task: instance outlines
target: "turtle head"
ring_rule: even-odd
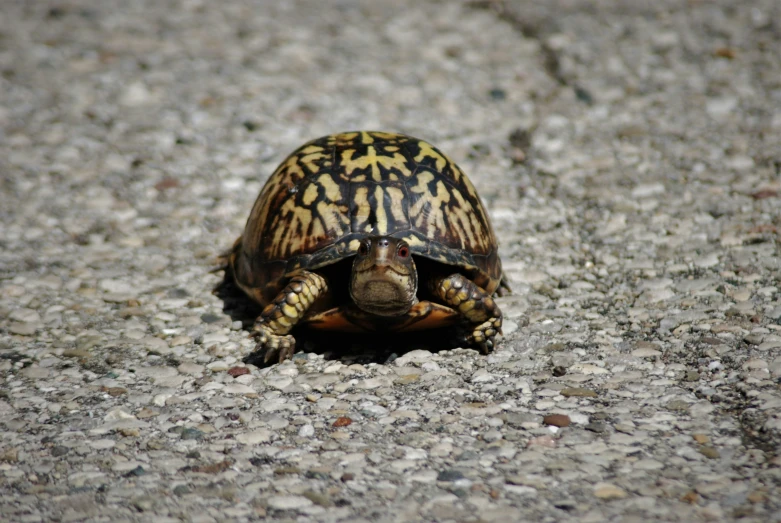
[[[411,249],[405,241],[396,238],[381,236],[362,239],[353,265],[350,286],[350,295],[359,308],[369,313],[384,316],[398,316],[407,313],[416,302],[416,294],[418,281],[416,267],[411,255]]]

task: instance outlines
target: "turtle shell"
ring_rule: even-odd
[[[402,238],[408,243],[413,254],[453,266],[491,294],[500,284],[502,271],[497,252],[497,242],[486,212],[472,183],[457,165],[431,144],[406,135],[380,132],[350,132],[321,137],[302,146],[285,159],[267,181],[253,207],[242,236],[236,243],[231,261],[236,282],[260,303],[269,303],[294,272],[301,269],[315,270],[354,255],[363,237],[380,235]]]

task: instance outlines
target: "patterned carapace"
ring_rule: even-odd
[[[431,144],[405,135],[375,132],[351,132],[327,136],[305,144],[289,156],[270,177],[253,207],[242,241],[242,249],[250,256],[252,265],[286,263],[275,272],[291,272],[300,267],[314,269],[355,253],[358,249],[359,239],[368,235],[385,235],[402,238],[408,242],[413,253],[478,273],[477,281],[492,293],[501,277],[501,269],[496,252],[496,240],[483,206],[472,184],[457,165]]]

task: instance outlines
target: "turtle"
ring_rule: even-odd
[[[258,342],[246,359],[262,359],[266,365],[292,358],[295,350],[294,327],[347,332],[404,332],[452,326],[459,344],[491,353],[501,331],[503,314],[492,296],[509,290],[498,254],[497,240],[486,211],[474,187],[462,170],[436,147],[421,139],[390,132],[357,131],[328,135],[306,143],[289,155],[267,180],[255,202],[243,232],[226,255],[226,273],[245,294],[264,308],[251,329]]]

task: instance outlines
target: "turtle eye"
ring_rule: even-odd
[[[358,251],[360,255],[364,256],[368,254],[370,245],[370,243],[368,240],[360,243]]]
[[[403,245],[399,247],[398,252],[398,256],[401,258],[407,258],[410,254],[409,247],[405,245]]]

